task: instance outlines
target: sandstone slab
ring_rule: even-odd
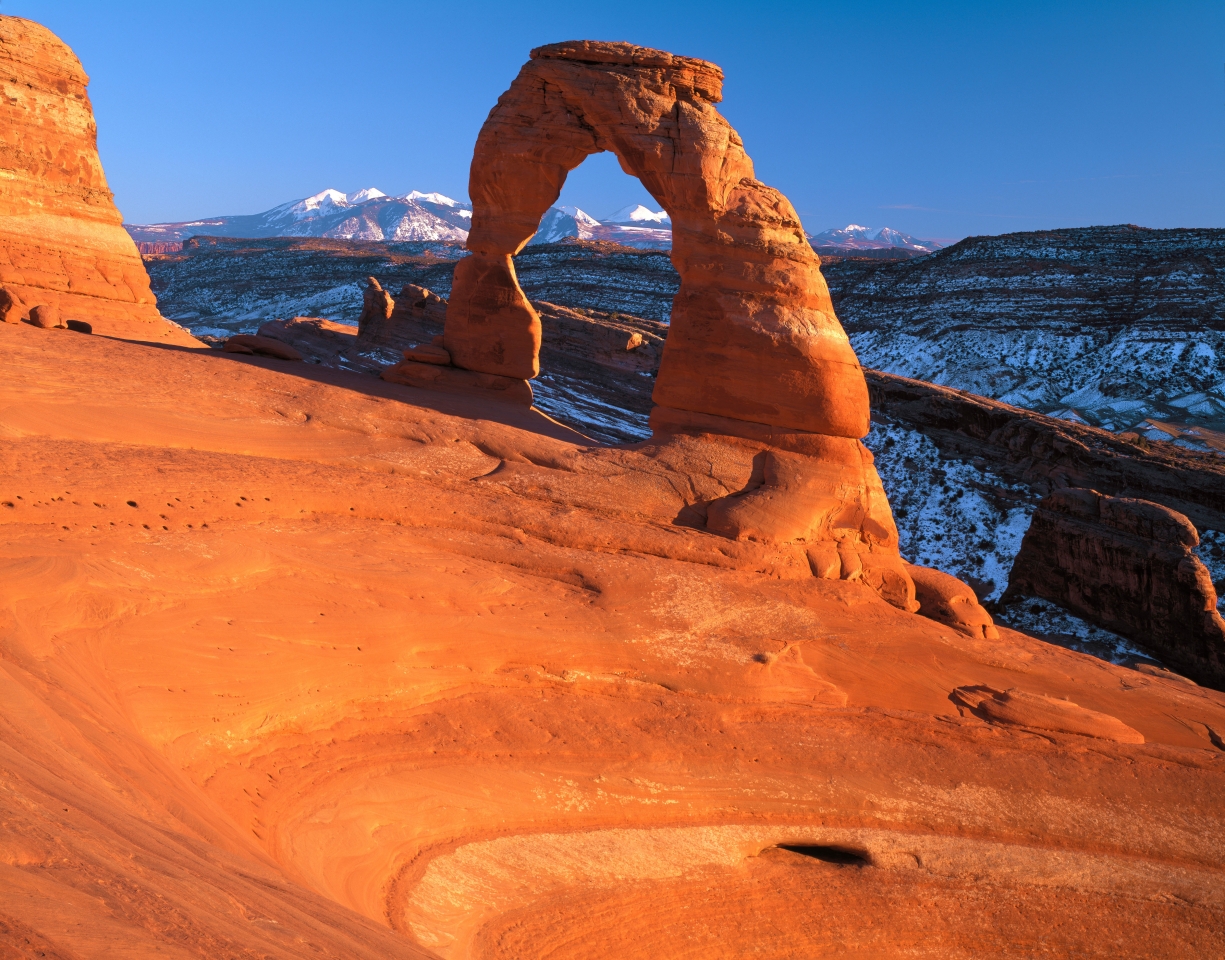
[[[247,353],[260,355],[288,361],[302,361],[303,357],[300,352],[288,344],[270,337],[255,335],[237,335],[227,339],[223,347],[226,352]]]

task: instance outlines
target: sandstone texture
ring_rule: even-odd
[[[993,723],[1010,724],[1044,731],[1073,734],[1124,743],[1144,743],[1144,738],[1139,732],[1112,716],[1083,708],[1069,700],[1037,695],[1014,689],[1001,691],[984,686],[958,688],[953,692],[952,699],[973,714]]]
[[[759,456],[783,448],[739,437],[675,433],[632,447],[598,447],[529,408],[403,386],[310,363],[282,363],[43,331],[21,323],[0,327],[6,375],[0,379],[0,784],[0,941],[29,956],[585,958],[990,956],[1183,957],[1225,953],[1224,695],[1081,655],[1005,629],[989,641],[895,607],[859,580],[818,576],[802,546],[730,539],[676,520],[688,508],[750,486]]]
[[[1105,496],[1091,489],[1064,489],[1051,494],[1038,505],[1012,570],[1008,594],[1046,598],[1105,628],[1129,638],[1184,675],[1217,688],[1225,688],[1225,622],[1217,611],[1217,596],[1207,569],[1192,551],[1200,539],[1188,518],[1166,507],[1143,500]]]
[[[756,180],[742,141],[714,106],[722,99],[722,72],[714,64],[626,44],[577,41],[538,48],[491,113],[478,138],[468,186],[474,210],[467,246],[474,255],[457,265],[447,318],[446,344],[458,366],[522,377],[538,373],[539,318],[520,291],[511,259],[535,233],[542,215],[557,200],[568,172],[593,153],[610,150],[670,214],[673,226],[672,260],[681,278],[672,308],[670,334],[653,397],[661,406],[815,433],[859,439],[868,429],[867,396],[860,367],[834,312],[816,255],[808,245],[793,207],[779,192]]]
[[[72,51],[44,27],[24,19],[0,15],[0,76],[5,92],[0,102],[0,243],[0,312],[6,321],[29,319],[35,309],[55,313],[56,323],[34,322],[42,326],[58,326],[60,320],[77,319],[89,321],[98,333],[124,338],[197,345],[189,333],[160,317],[142,261],[115,208],[96,149],[96,129],[86,88],[88,78]]]

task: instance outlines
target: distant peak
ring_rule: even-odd
[[[553,208],[568,216],[573,218],[576,222],[589,226],[598,226],[600,222],[576,206],[564,205]]]
[[[401,198],[407,201],[422,200],[437,204],[451,207],[455,207],[460,205],[458,201],[436,192],[432,193],[428,193],[414,190]]]
[[[606,218],[604,222],[621,224],[630,223],[670,223],[670,217],[664,210],[652,211],[647,207],[641,204],[631,204],[620,209]]]
[[[388,196],[384,192],[372,187],[364,189],[352,194],[347,195],[347,199],[348,203],[353,204]]]
[[[306,198],[303,202],[309,206],[313,205],[316,206],[324,202],[338,203],[343,203],[347,202],[347,195],[330,187],[313,196]]]

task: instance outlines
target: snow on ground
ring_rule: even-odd
[[[898,425],[874,423],[865,443],[871,448],[898,526],[901,554],[910,562],[952,573],[972,586],[1000,624],[1018,629],[1053,643],[1117,663],[1130,662],[1138,658],[1155,663],[1159,662],[1129,641],[1084,620],[1048,601],[1028,597],[1000,606],[1013,563],[1039,498],[1025,487],[965,462],[942,460],[934,443],[918,432]],[[1219,545],[1220,574],[1225,576],[1225,536],[1210,533],[1206,538]]]
[[[983,600],[998,600],[1007,585],[1009,573],[1038,499],[1028,488],[965,462],[942,460],[934,443],[918,432],[899,425],[874,423],[865,443],[872,451],[898,526],[901,554],[910,562],[943,570],[969,583]]]

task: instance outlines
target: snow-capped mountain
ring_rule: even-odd
[[[545,214],[535,236],[530,242],[533,244],[554,243],[566,237],[575,237],[581,239],[596,239],[595,231],[599,230],[601,223],[579,208],[567,205],[551,207]]]
[[[833,248],[850,251],[858,250],[901,249],[913,251],[917,253],[929,253],[942,248],[945,244],[934,240],[920,240],[889,227],[881,228],[873,232],[872,228],[855,224],[850,224],[844,228],[827,230],[821,233],[809,236],[810,243],[819,253],[822,248]]]
[[[280,205],[259,214],[224,216],[185,222],[138,225],[125,225],[129,233],[137,242],[181,241],[195,235],[243,238],[262,238],[280,236],[309,236],[368,241],[466,241],[471,217],[471,206],[437,193],[411,192],[402,196],[390,196],[370,186],[349,195],[330,188],[310,197]]]
[[[146,253],[163,252],[162,244],[179,243],[193,235],[253,239],[276,237],[320,237],[361,241],[412,241],[465,243],[472,220],[472,206],[435,192],[414,191],[394,197],[371,187],[348,194],[331,188],[306,198],[282,204],[258,214],[222,216],[183,222],[124,225]],[[624,207],[602,222],[574,205],[552,206],[543,217],[532,244],[555,243],[567,238],[608,241],[641,248],[668,249],[671,244],[670,218],[665,211],[653,211],[641,204]]]
[[[568,238],[614,242],[622,245],[650,249],[669,249],[671,245],[671,232],[670,219],[665,211],[653,212],[641,205],[625,206],[603,221],[598,220],[577,207],[564,205],[550,208],[542,219],[539,230],[529,243],[533,245],[558,242]]]
[[[642,204],[625,206],[603,220],[604,224],[612,224],[636,226],[647,226],[653,224],[670,226],[670,216],[663,210],[653,212]]]

